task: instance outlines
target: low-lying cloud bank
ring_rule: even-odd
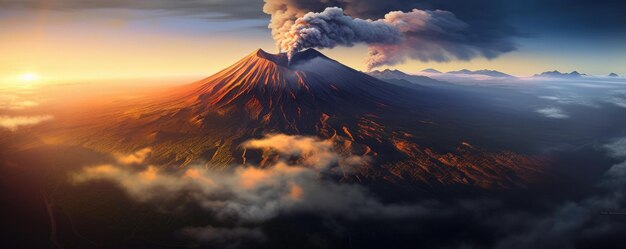
[[[614,165],[606,172],[604,178],[597,186],[598,192],[580,201],[566,202],[556,207],[554,211],[541,216],[510,213],[498,218],[500,231],[504,231],[506,235],[496,244],[496,248],[579,248],[578,242],[586,240],[600,242],[603,237],[610,237],[616,233],[623,233],[626,224],[617,216],[623,215],[626,202],[626,137],[621,137],[604,146],[610,156],[624,161]]]
[[[457,229],[478,234],[474,237],[461,236],[455,232],[450,233],[450,242],[424,240],[422,244],[437,248],[576,248],[586,241],[595,242],[614,238],[614,234],[625,231],[624,222],[604,214],[624,207],[626,190],[626,138],[618,138],[602,147],[609,157],[623,161],[612,166],[598,184],[595,191],[579,200],[538,203],[546,208],[539,212],[509,206],[503,199],[478,198],[445,202],[426,200],[411,204],[384,204],[362,185],[340,183],[331,178],[340,173],[350,172],[349,168],[370,163],[370,158],[337,152],[332,141],[308,137],[274,134],[242,144],[248,149],[260,149],[276,160],[269,165],[237,165],[226,171],[211,171],[201,167],[190,167],[184,170],[172,171],[146,164],[145,160],[152,153],[150,149],[144,149],[129,155],[115,155],[116,163],[86,167],[71,175],[71,181],[77,184],[102,180],[114,183],[126,192],[131,199],[145,203],[177,203],[182,198],[188,200],[205,212],[197,215],[213,217],[219,222],[192,226],[181,229],[176,233],[199,243],[211,244],[223,248],[241,246],[245,243],[267,243],[272,242],[262,224],[284,215],[311,214],[326,218],[357,222],[371,220],[382,221],[379,226],[405,227],[404,236],[427,231],[453,231]]]
[[[254,225],[276,217],[281,214],[306,213],[318,214],[329,217],[340,217],[348,219],[357,219],[365,217],[390,218],[398,218],[421,214],[424,210],[421,206],[391,205],[383,204],[362,186],[353,184],[342,184],[331,179],[335,174],[349,172],[350,168],[368,163],[370,159],[365,156],[339,154],[334,150],[332,141],[300,136],[269,135],[264,138],[247,142],[242,145],[249,149],[262,149],[279,156],[276,162],[263,168],[252,165],[238,165],[229,170],[220,172],[208,170],[202,167],[190,167],[185,170],[170,172],[155,166],[141,164],[147,155],[151,153],[150,149],[144,149],[129,155],[116,155],[117,164],[107,164],[87,167],[71,175],[71,180],[77,184],[99,180],[106,180],[114,183],[126,191],[131,198],[139,202],[160,202],[174,200],[183,196],[190,198],[209,214],[214,216],[219,220],[232,222],[237,225],[232,228],[216,227],[210,224],[205,227],[191,227],[183,230],[182,234],[204,241],[212,241],[217,239],[216,234],[222,234],[221,239],[230,239],[227,244],[239,239],[263,239],[263,233]]]

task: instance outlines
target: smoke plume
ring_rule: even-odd
[[[316,13],[311,12],[296,20],[289,31],[278,41],[280,49],[287,52],[290,58],[296,52],[306,48],[333,48],[339,45],[348,46],[352,46],[356,43],[364,43],[371,44],[375,43],[386,44],[397,44],[403,39],[400,30],[382,20],[365,20],[346,16],[341,8],[332,7],[326,9],[322,12]]]
[[[265,0],[264,12],[271,15],[270,29],[279,49],[290,56],[299,51],[308,48],[333,48],[337,46],[352,46],[359,43],[368,44],[369,51],[366,63],[369,70],[381,66],[401,63],[408,59],[416,59],[424,62],[429,61],[445,62],[456,59],[461,60],[469,60],[477,57],[494,58],[503,53],[514,50],[515,46],[510,40],[499,35],[485,36],[476,33],[475,28],[455,16],[452,12],[441,10],[427,10],[413,9],[409,12],[393,11],[376,20],[359,18],[359,10],[365,6],[353,6],[352,2],[340,1],[313,1]],[[341,7],[350,8],[345,11]]]

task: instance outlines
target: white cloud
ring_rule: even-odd
[[[0,116],[0,126],[9,130],[14,131],[23,126],[30,126],[38,124],[45,121],[51,120],[54,117],[50,115],[43,115],[39,116]]]
[[[9,94],[0,94],[0,109],[11,110],[20,110],[33,107],[39,106],[40,104],[39,102],[32,100],[23,100],[20,96]]]
[[[570,117],[570,116],[561,109],[557,107],[547,107],[545,108],[537,109],[536,112],[539,113],[548,118],[561,119],[566,119]]]
[[[608,102],[620,107],[626,108],[626,98],[618,96],[614,96],[607,99]]]
[[[604,146],[607,150],[611,156],[618,158],[626,158],[626,138],[620,138],[615,140],[611,143]]]
[[[118,163],[123,164],[138,164],[143,163],[147,156],[152,152],[152,148],[145,148],[138,151],[136,151],[130,154],[116,154],[114,155]]]

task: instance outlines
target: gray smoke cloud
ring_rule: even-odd
[[[484,43],[476,40],[475,36],[470,31],[470,26],[456,17],[453,13],[441,10],[429,11],[414,9],[409,12],[394,11],[385,15],[384,21],[397,28],[402,32],[403,36],[402,42],[394,44],[372,43],[369,47],[368,57],[366,61],[368,69],[386,65],[393,65],[401,63],[408,59],[413,59],[425,62],[431,61],[444,62],[452,60],[470,60],[477,57],[494,58],[502,53],[514,50],[513,44],[501,43]]]
[[[389,24],[382,20],[375,21],[349,17],[345,15],[343,9],[336,7],[330,7],[319,13],[315,13],[311,12],[296,20],[289,31],[278,41],[281,50],[286,51],[290,57],[296,52],[306,48],[333,48],[339,45],[352,47],[355,43],[365,43],[396,44],[401,42],[402,38],[402,34],[399,29]]]
[[[493,39],[480,37],[471,26],[459,19],[451,12],[443,10],[427,10],[413,9],[407,12],[399,11],[390,11],[381,20],[363,19],[345,14],[350,13],[360,14],[363,4],[357,6],[346,1],[309,1],[265,0],[264,12],[271,15],[271,21],[269,27],[272,31],[272,35],[279,49],[291,55],[296,52],[308,48],[333,48],[337,46],[352,46],[357,43],[368,44],[369,50],[366,62],[368,70],[385,65],[393,65],[401,63],[409,59],[444,62],[452,60],[470,60],[477,57],[494,58],[501,54],[515,49],[514,43],[507,39]],[[339,6],[345,6],[349,9],[344,12],[343,8],[336,7],[322,8],[332,4]]]

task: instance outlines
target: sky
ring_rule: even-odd
[[[264,1],[258,0],[117,0],[113,1],[93,0],[0,0],[0,79],[4,84],[32,78],[24,75],[34,75],[42,82],[77,82],[94,80],[175,77],[202,78],[223,69],[259,47],[270,52],[278,52],[268,25],[271,16],[263,12]],[[505,43],[512,46],[489,58],[475,56],[469,59],[440,61],[407,59],[402,63],[381,68],[395,68],[408,72],[417,72],[428,67],[444,71],[463,69],[493,69],[520,76],[526,76],[549,70],[577,71],[595,75],[606,75],[613,72],[626,76],[626,24],[626,5],[623,1],[549,0],[506,1],[488,0],[467,1],[463,0],[384,1],[306,0],[268,0],[300,7],[305,10],[320,11],[325,7],[342,6],[348,15],[360,18],[380,19],[389,11],[409,11],[413,9],[449,11],[467,25],[468,36],[472,45],[487,47]],[[352,47],[339,47],[321,50],[327,55],[347,65],[360,70],[366,70],[364,61],[367,56],[367,44],[357,44]]]

